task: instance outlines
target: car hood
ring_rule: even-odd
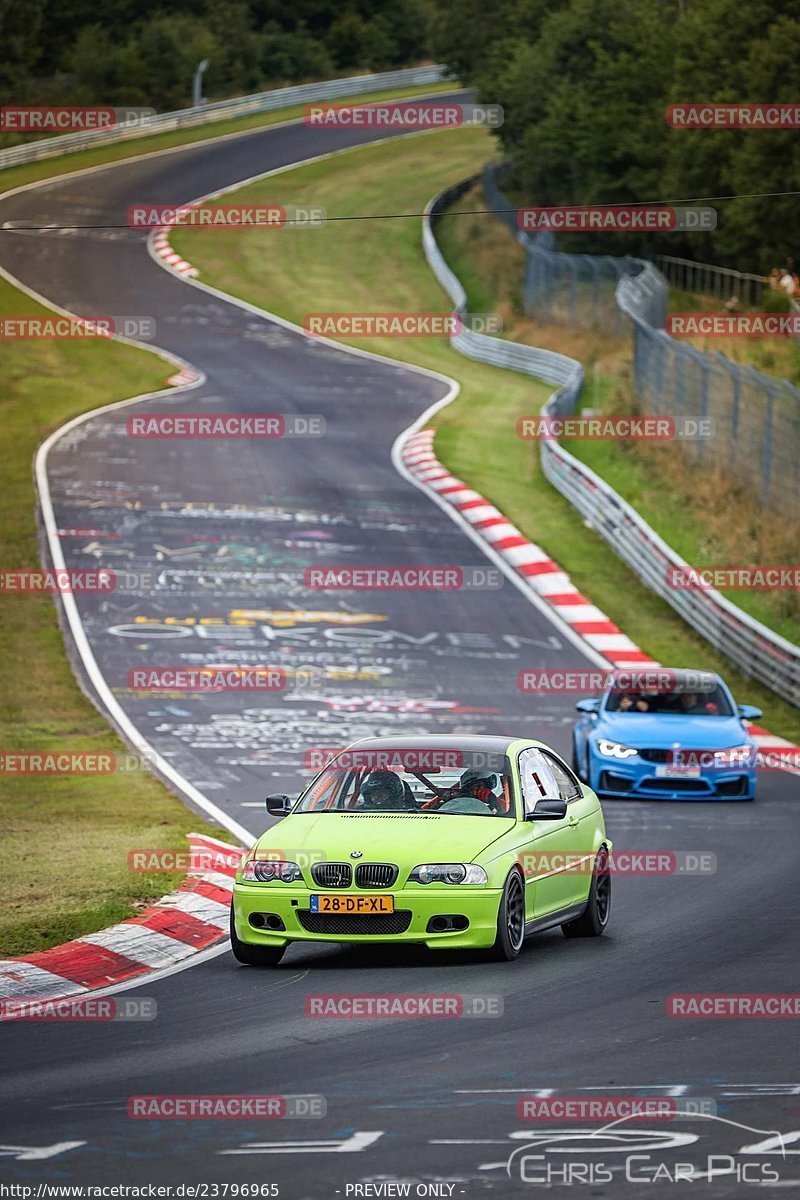
[[[352,851],[360,851],[364,861],[392,862],[411,867],[424,862],[471,861],[492,843],[516,827],[513,819],[496,816],[398,813],[382,814],[321,812],[289,815],[261,836],[257,844],[258,850],[279,850],[288,860],[295,854],[334,861],[348,861]]]
[[[636,747],[671,748],[677,741],[681,748],[713,750],[743,744],[751,740],[737,717],[721,718],[702,716],[627,714],[612,713],[603,715],[596,724],[592,734],[598,737],[603,737]]]

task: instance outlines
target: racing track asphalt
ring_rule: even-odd
[[[523,666],[585,668],[593,663],[507,580],[495,591],[310,595],[295,579],[269,573],[334,563],[490,565],[476,546],[390,463],[395,437],[448,390],[446,382],[317,343],[251,312],[188,286],[148,258],[142,232],[80,229],[79,225],[121,225],[132,201],[184,202],[263,172],[383,136],[367,131],[318,131],[293,123],[38,186],[0,201],[0,221],[59,226],[43,233],[2,231],[0,264],[29,289],[81,315],[148,315],[156,320],[155,342],[206,373],[202,387],[136,405],[135,412],[314,413],[327,420],[325,438],[266,442],[135,441],[125,435],[126,408],[88,420],[57,442],[49,456],[49,478],[58,525],[120,536],[61,539],[68,566],[100,564],[153,572],[156,586],[77,601],[99,667],[127,714],[177,770],[232,818],[257,834],[268,822],[257,805],[267,791],[296,789],[308,747],[337,745],[366,733],[505,732],[541,736],[568,753],[572,699],[520,697],[515,680]],[[790,1022],[669,1021],[664,1003],[671,992],[788,992],[798,949],[795,846],[797,781],[777,773],[765,776],[755,805],[606,804],[607,824],[618,849],[712,850],[719,864],[713,877],[617,878],[611,932],[597,943],[567,942],[558,932],[533,939],[512,966],[390,948],[368,952],[294,946],[273,974],[237,968],[227,952],[127,993],[156,997],[159,1017],[149,1024],[3,1025],[0,1032],[5,1070],[0,1092],[4,1144],[87,1143],[46,1160],[20,1160],[0,1146],[2,1176],[10,1182],[278,1182],[283,1199],[344,1195],[347,1184],[391,1178],[456,1182],[453,1195],[519,1191],[499,1166],[515,1146],[517,1094],[529,1089],[675,1088],[718,1101],[720,1115],[759,1129],[788,1131],[800,1122],[791,1090]],[[322,1093],[329,1111],[321,1121],[139,1122],[125,1115],[129,1094]],[[281,665],[316,672],[306,686],[283,693],[142,699],[124,686],[131,666],[196,665],[201,662]],[[505,1000],[501,1019],[325,1022],[304,1017],[307,993],[491,993]],[[696,1160],[761,1139],[727,1124],[693,1120],[660,1127],[697,1133],[697,1145],[660,1152],[666,1162]],[[349,1139],[354,1131],[381,1131],[380,1137],[351,1157],[328,1146],[289,1148],[290,1140]],[[728,1195],[748,1186],[724,1177],[703,1186],[704,1196]],[[596,1183],[590,1194],[637,1193],[616,1175],[612,1186]],[[334,687],[317,672],[334,667],[346,673]],[[343,624],[341,614],[369,614],[362,624]]]

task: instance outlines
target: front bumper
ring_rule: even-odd
[[[737,769],[729,771],[716,770],[702,771],[698,778],[665,778],[656,776],[654,764],[646,761],[616,760],[592,755],[590,773],[593,789],[602,797],[667,800],[752,800],[755,794],[756,771]]]
[[[497,932],[497,917],[502,891],[497,889],[448,886],[389,889],[388,893],[394,897],[394,922],[375,916],[362,916],[358,922],[337,917],[335,922],[321,922],[310,911],[310,891],[307,887],[278,884],[236,884],[233,890],[233,910],[238,939],[251,945],[278,946],[300,941],[364,944],[387,943],[413,943],[442,948],[486,948],[494,944]],[[468,924],[463,928],[450,928],[440,932],[429,928],[430,921],[443,917],[457,917]],[[265,928],[263,924],[264,915],[279,917],[284,929]],[[352,890],[347,894],[374,895],[381,893]],[[259,925],[254,927],[251,919],[255,915]]]

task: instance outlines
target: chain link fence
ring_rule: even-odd
[[[631,318],[634,338],[633,358],[636,395],[641,410],[658,415],[711,419],[712,437],[683,442],[683,452],[689,461],[729,471],[765,505],[794,519],[800,518],[800,471],[797,464],[800,445],[800,391],[786,381],[766,376],[748,365],[737,364],[720,353],[705,352],[675,340],[651,322],[648,295],[655,268],[650,266],[638,276],[621,282],[617,298],[621,310]]]
[[[764,374],[750,365],[738,364],[719,352],[706,352],[669,336],[664,328],[668,312],[669,286],[664,274],[652,264],[637,258],[567,254],[556,249],[552,233],[529,235],[516,230],[516,215],[501,187],[502,169],[491,165],[483,170],[484,191],[490,208],[512,229],[526,249],[525,311],[540,318],[610,332],[623,332],[628,318],[633,330],[633,377],[636,400],[642,413],[712,420],[713,436],[682,443],[689,462],[708,464],[733,474],[762,504],[792,519],[800,519],[800,390],[788,381]],[[701,285],[712,288],[711,294],[729,296],[734,288],[741,299],[761,297],[762,277],[697,263],[686,268],[687,259],[665,260],[671,277],[692,290]]]

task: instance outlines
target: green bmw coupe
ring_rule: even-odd
[[[526,935],[560,926],[567,937],[596,937],[603,933],[610,917],[610,843],[598,798],[550,748],[538,741],[493,736],[454,738],[365,739],[334,756],[294,802],[284,795],[267,797],[267,810],[284,818],[265,832],[245,858],[234,882],[230,938],[235,959],[247,965],[275,966],[291,942],[378,943],[421,943],[431,948],[484,949],[503,961],[518,957]]]

